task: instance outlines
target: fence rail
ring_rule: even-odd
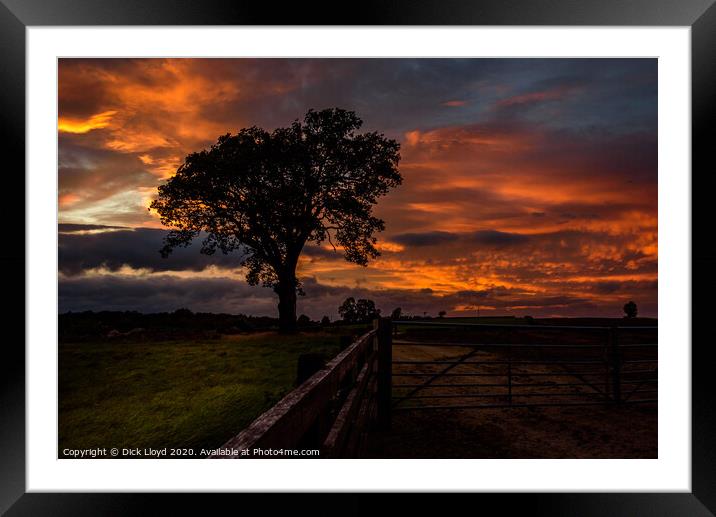
[[[252,457],[254,449],[318,449],[323,457],[352,457],[362,455],[365,451],[368,431],[375,426],[388,426],[390,421],[390,392],[391,344],[390,321],[386,318],[375,321],[374,329],[364,334],[336,356],[321,369],[251,423],[248,427],[223,445],[220,449],[237,451],[237,454],[216,454],[215,458],[229,458]],[[239,451],[249,451],[246,456]]]
[[[613,404],[656,402],[656,385],[658,381],[656,326],[634,326],[520,325],[422,321],[395,321],[393,325],[394,347],[421,347],[440,350],[436,355],[457,352],[458,356],[420,359],[400,358],[393,361],[393,377],[397,380],[392,386],[396,394],[393,400],[393,410],[497,408],[508,407]],[[442,401],[458,403],[452,404],[437,404]]]
[[[658,326],[639,326],[635,325],[619,326],[611,326],[607,327],[603,326],[575,325],[545,325],[541,324],[531,325],[503,324],[474,323],[462,322],[438,322],[432,321],[410,320],[401,321],[395,320],[392,325],[428,326],[431,327],[449,327],[453,328],[464,327],[490,328],[525,329],[555,330],[559,329],[594,330],[602,330],[614,328],[621,330],[635,329],[639,330],[648,329],[657,330]]]

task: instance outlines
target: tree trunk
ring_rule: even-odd
[[[296,303],[297,297],[296,293],[295,280],[293,281],[282,282],[277,286],[276,291],[279,297],[278,309],[279,313],[279,327],[282,332],[291,332],[296,330]]]

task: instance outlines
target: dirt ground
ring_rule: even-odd
[[[369,456],[384,458],[653,458],[657,458],[657,414],[655,406],[634,405],[621,407],[597,406],[554,408],[550,407],[465,410],[432,410],[395,412],[390,432],[376,432],[373,436]]]
[[[394,410],[391,431],[373,433],[368,456],[383,458],[658,458],[657,415],[656,403],[639,404],[570,406],[564,407],[519,407],[507,408]],[[395,347],[394,360],[438,360],[453,359],[465,354],[466,348]],[[445,387],[418,391],[418,395],[446,394],[458,395],[477,391],[474,387],[451,386],[455,384],[496,382],[492,378],[445,376],[434,382]],[[444,398],[440,399],[414,399],[398,404],[397,408],[408,406],[464,405],[494,402],[505,399],[493,399]],[[393,372],[433,372],[445,365],[396,365]],[[402,383],[418,384],[426,379],[421,377],[394,377],[394,398],[411,390],[397,387]],[[450,372],[496,371],[501,365],[461,365]],[[586,395],[602,397],[587,385],[567,388],[583,395],[569,400],[595,400]],[[504,359],[500,354],[482,351],[471,357],[470,361],[488,361]],[[548,377],[524,376],[521,382],[548,381]],[[577,377],[555,378],[559,382],[581,382]],[[501,388],[478,388],[480,393],[496,393]],[[530,365],[530,372],[548,371],[546,367]],[[539,388],[548,392],[565,391],[565,387]],[[597,389],[609,389],[604,384],[594,382]],[[524,398],[522,402],[539,400],[534,398]],[[643,393],[642,397],[657,398]]]

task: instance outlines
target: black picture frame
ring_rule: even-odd
[[[9,273],[4,283],[7,301],[2,312],[5,332],[0,363],[0,511],[12,515],[124,515],[148,513],[147,504],[160,504],[165,514],[177,506],[183,513],[206,512],[205,502],[188,499],[188,494],[51,494],[25,493],[25,362],[24,329],[19,324],[25,317],[25,257],[24,234],[18,228],[18,213],[24,214],[25,170],[25,31],[28,26],[74,25],[524,25],[691,26],[692,120],[692,477],[692,493],[479,494],[467,504],[498,505],[501,513],[526,512],[542,515],[630,515],[714,515],[716,511],[716,448],[712,444],[716,431],[716,407],[711,399],[713,346],[705,331],[711,306],[707,293],[715,291],[716,255],[708,244],[713,217],[706,198],[716,185],[716,164],[707,131],[716,110],[716,0],[492,0],[484,1],[454,0],[364,1],[354,4],[289,2],[285,4],[211,0],[0,0],[0,142],[5,160],[5,201],[0,204],[1,221],[13,222],[14,229],[5,233],[6,244],[0,247],[0,262]],[[333,496],[304,494],[298,503],[292,501],[292,514],[304,508],[310,513],[332,514]],[[380,504],[380,495],[351,494],[341,499],[341,513],[365,513]],[[430,508],[421,494],[401,498],[404,511]],[[224,499],[240,497],[243,509],[254,505],[256,495],[212,495]],[[268,504],[262,499],[263,513],[274,510],[278,500],[274,497]],[[10,329],[19,330],[12,339]]]

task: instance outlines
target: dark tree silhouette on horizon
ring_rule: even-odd
[[[158,196],[149,207],[159,213],[162,223],[170,228],[161,252],[166,257],[178,246],[186,246],[201,234],[203,238],[200,252],[211,255],[218,249],[227,254],[234,251],[240,252],[239,263],[247,268],[246,279],[249,284],[271,287],[278,295],[279,326],[283,331],[296,329],[296,296],[303,293],[295,269],[306,242],[321,243],[328,240],[333,247],[340,246],[347,261],[366,266],[369,260],[379,255],[373,234],[384,229],[384,221],[373,216],[372,210],[378,199],[403,181],[398,169],[400,157],[398,143],[377,132],[357,133],[363,122],[354,112],[336,108],[319,111],[309,110],[303,120],[270,132],[256,126],[242,129],[236,134],[222,135],[210,149],[189,154],[174,176],[158,189]]]
[[[339,306],[338,311],[342,319],[347,323],[367,323],[378,317],[381,311],[375,307],[375,303],[371,300],[367,299],[359,299],[356,301],[353,297],[349,297]]]
[[[638,311],[636,303],[632,301],[628,301],[623,307],[623,309],[626,318],[636,318]]]

